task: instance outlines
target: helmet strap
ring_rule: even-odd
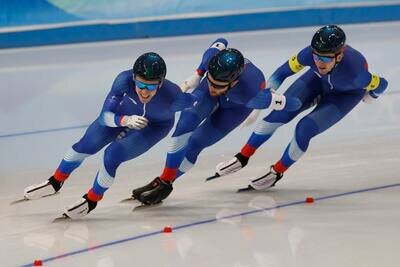
[[[235,81],[230,82],[228,86],[228,90],[225,92],[227,92],[233,87],[232,84],[236,82],[238,79],[233,80]],[[236,84],[235,85],[236,87]]]
[[[232,85],[232,82],[228,84],[228,88],[226,92],[227,92],[232,88],[231,83]]]
[[[331,71],[333,71],[333,69],[335,69],[340,62],[339,60],[338,62],[338,57],[342,52],[343,51],[340,52],[335,54],[335,64]]]
[[[223,94],[227,94],[231,89],[233,87],[230,85],[234,82],[232,82],[228,84],[228,88],[227,89]]]

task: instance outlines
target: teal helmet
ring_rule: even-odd
[[[157,81],[161,81],[165,78],[167,70],[166,65],[164,61],[161,56],[156,53],[152,52],[148,52],[141,55],[135,62],[133,68],[133,76],[137,75],[146,80]]]
[[[344,32],[341,28],[336,25],[328,25],[319,29],[314,35],[311,42],[311,46],[314,51],[318,53],[331,53],[338,54],[345,45],[346,40],[346,36]]]
[[[244,68],[244,58],[240,51],[236,49],[232,48],[228,48],[218,52],[217,54],[212,57],[208,65],[208,72],[212,77],[214,79],[218,81],[225,82],[231,82],[237,79],[243,70]]]

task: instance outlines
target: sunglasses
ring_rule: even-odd
[[[207,76],[206,75],[208,83],[214,88],[218,90],[220,90],[225,89],[230,86],[231,83],[230,83],[223,85],[216,84],[210,80],[208,73]]]
[[[153,91],[157,89],[158,89],[160,84],[150,84],[144,83],[135,79],[134,78],[135,84],[138,88],[142,90],[145,89],[150,90],[148,91]]]
[[[312,55],[313,53],[313,59],[316,61],[320,61],[324,63],[329,63],[333,61],[336,57],[336,55],[334,56],[324,56],[317,54],[313,52]]]

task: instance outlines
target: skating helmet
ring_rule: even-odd
[[[344,46],[346,40],[346,36],[344,32],[341,28],[336,25],[329,25],[321,28],[315,33],[312,39],[311,44],[312,49],[318,53],[335,53],[335,54],[339,53]]]
[[[167,69],[166,70],[166,65],[164,61],[161,56],[156,53],[152,52],[148,52],[141,55],[135,62],[133,68],[133,74],[138,75],[144,79],[153,81],[154,80],[161,81],[165,78]]]
[[[211,59],[208,65],[208,71],[212,78],[218,81],[225,82],[231,82],[237,79],[243,70],[244,66],[244,58],[240,51],[233,48],[230,48],[220,51],[214,56]]]

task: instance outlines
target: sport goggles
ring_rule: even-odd
[[[312,55],[313,53],[313,59],[316,61],[320,61],[324,63],[329,63],[333,61],[336,57],[337,56],[324,56],[317,54],[313,52]]]
[[[216,84],[209,79],[209,74],[206,75],[208,83],[211,85],[212,85],[212,87],[218,90],[226,89],[226,88],[230,86],[231,83],[230,83],[223,85]]]
[[[134,82],[135,80],[135,85],[140,89],[142,89],[140,90],[146,89],[150,91],[154,91],[154,90],[158,89],[159,85],[160,84],[150,84],[144,83],[135,79]]]

